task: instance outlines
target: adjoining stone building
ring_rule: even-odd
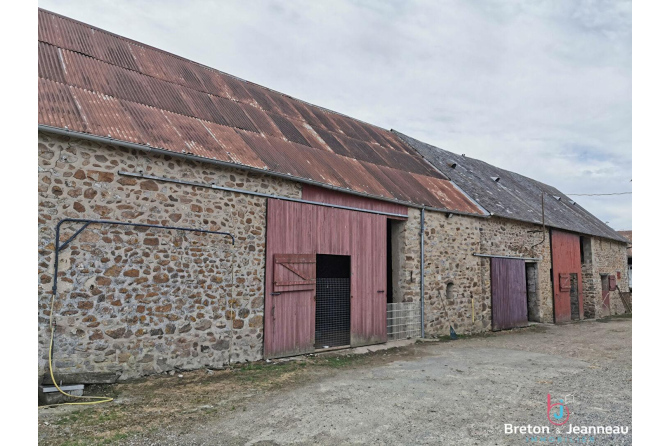
[[[525,259],[528,321],[545,322],[561,322],[578,319],[599,317],[623,313],[625,309],[619,294],[628,291],[628,272],[626,256],[626,239],[556,188],[478,160],[441,149],[396,132],[404,140],[469,196],[489,212],[490,218],[478,220],[481,237],[480,252],[493,256],[505,256]],[[491,298],[491,283],[490,258],[481,257],[482,294]],[[560,300],[565,300],[565,308],[560,308]]]
[[[548,220],[546,229],[538,226],[536,209],[532,219],[498,216],[498,210],[438,164],[427,161],[408,138],[59,15],[39,9],[38,228],[39,375],[49,370],[50,322],[55,321],[53,364],[56,375],[93,380],[111,374],[122,379],[171,370],[225,366],[232,363],[305,353],[333,347],[365,345],[408,336],[448,334],[451,326],[460,334],[491,330],[496,319],[489,257],[490,253],[536,259],[522,264],[529,321],[552,322],[550,239],[555,228],[590,235],[583,276],[590,275],[586,301],[593,301],[598,277],[618,269],[618,241],[603,227],[600,232]],[[563,211],[566,221],[596,219],[581,209]],[[477,178],[483,189],[492,184]]]

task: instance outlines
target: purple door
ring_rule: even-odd
[[[525,260],[514,259],[491,258],[491,279],[492,301],[492,327],[494,331],[524,326],[528,326],[525,266]]]

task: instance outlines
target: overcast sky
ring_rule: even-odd
[[[387,1],[207,1],[39,0],[42,7],[165,50],[321,106],[403,133],[450,151],[480,159],[552,185],[566,193],[608,193],[632,191],[631,1],[543,1],[539,0]],[[604,197],[574,197],[577,201],[616,230],[632,228],[632,195]]]

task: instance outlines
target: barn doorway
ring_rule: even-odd
[[[315,330],[315,349],[325,349],[350,345],[351,301],[350,285],[351,271],[351,256],[316,254],[316,307]]]
[[[607,315],[611,315],[610,302],[610,282],[609,275],[605,274],[601,274],[602,299],[601,302],[602,302],[601,306],[602,310],[607,310]]]
[[[528,326],[527,287],[525,261],[522,259],[500,258],[493,257],[491,261],[491,303],[492,331]]]
[[[578,278],[578,275],[575,273],[570,273],[570,297],[571,317],[572,321],[580,319],[579,303]]]
[[[526,292],[527,298],[528,320],[530,322],[541,322],[540,310],[541,304],[539,299],[538,284],[539,284],[538,277],[538,264],[535,262],[525,262],[526,280]]]

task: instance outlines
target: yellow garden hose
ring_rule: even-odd
[[[97,401],[70,402],[55,404],[53,405],[91,405],[103,403],[112,402],[113,398],[109,397],[89,396],[82,396],[72,395],[62,390],[56,382],[53,371],[52,358],[55,327],[54,320],[54,309],[55,293],[52,293],[51,303],[50,320],[51,333],[50,337],[48,361],[49,363],[49,368],[51,379],[54,385],[59,392],[64,395],[71,398],[86,399],[94,399]]]

